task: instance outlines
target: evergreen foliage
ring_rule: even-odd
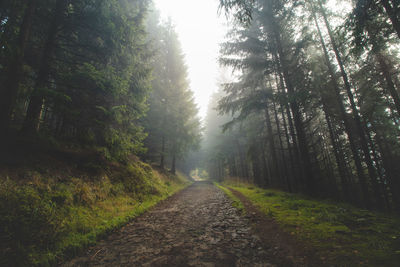
[[[130,153],[138,153],[143,150],[142,142],[145,136],[143,128],[137,121],[145,114],[147,107],[146,100],[150,84],[149,51],[146,47],[146,35],[143,23],[149,1],[124,0],[116,1],[64,1],[60,0],[48,1],[35,0],[27,2],[23,1],[13,1],[1,2],[1,38],[5,43],[1,50],[1,124],[2,128],[9,131],[21,131],[24,135],[31,136],[38,134],[53,136],[60,140],[70,140],[86,145],[94,145],[106,148],[111,155],[120,159]]]
[[[396,70],[400,61],[398,57],[399,38],[397,31],[398,14],[391,11],[398,9],[396,1],[356,1],[352,11],[341,14],[334,13],[323,0],[288,1],[274,0],[240,1],[220,1],[221,8],[233,17],[233,27],[221,49],[221,64],[233,68],[237,80],[223,84],[223,93],[213,96],[213,103],[217,102],[220,113],[231,118],[227,121],[222,119],[215,125],[213,116],[207,117],[207,124],[213,124],[212,129],[222,128],[226,131],[223,138],[208,133],[205,138],[216,150],[210,154],[219,160],[209,161],[207,165],[211,176],[219,180],[229,176],[238,177],[244,181],[252,181],[259,185],[283,189],[292,192],[301,192],[315,196],[335,198],[365,207],[388,211],[399,211],[399,178],[396,163],[399,158],[399,74]]]
[[[187,68],[184,62],[184,56],[176,33],[173,25],[171,21],[160,23],[155,11],[150,17],[148,25],[148,29],[151,41],[156,54],[152,62],[153,70],[152,91],[149,98],[150,109],[145,121],[146,128],[149,134],[145,144],[148,148],[147,158],[151,161],[155,162],[159,161],[161,168],[165,168],[167,160],[171,162],[171,171],[175,174],[177,160],[180,159],[191,150],[196,149],[199,145],[201,134],[201,129],[200,120],[197,116],[198,111],[194,101],[193,93],[189,88],[189,81],[187,75]]]

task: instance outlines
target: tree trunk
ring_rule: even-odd
[[[164,163],[165,147],[165,137],[163,134],[162,139],[162,144],[160,156],[160,168],[163,169],[164,169],[165,165]]]
[[[345,201],[350,201],[350,196],[348,178],[348,172],[344,163],[343,162],[343,156],[340,152],[339,146],[337,142],[336,141],[336,137],[333,128],[331,120],[329,116],[325,110],[324,112],[328,127],[329,135],[333,148],[334,153],[336,162],[337,164],[340,178],[342,191],[344,196]]]
[[[383,176],[383,172],[381,164],[383,160],[379,157],[377,152],[375,143],[371,135],[371,130],[366,126],[365,125],[365,130],[368,140],[370,144],[372,155],[374,160],[377,164],[376,165],[377,170],[379,179],[379,184],[380,190],[382,193],[385,206],[382,207],[385,209],[390,209],[390,205],[389,203],[387,191],[385,187],[386,182]]]
[[[54,16],[48,32],[47,37],[42,54],[38,75],[33,92],[32,92],[22,131],[26,134],[36,134],[39,128],[40,118],[41,111],[44,103],[44,96],[43,88],[47,86],[47,82],[50,72],[52,56],[55,49],[59,27],[62,21],[63,15],[65,11],[68,1],[64,0],[57,0],[55,9],[54,10]]]
[[[268,152],[271,154],[272,162],[272,166],[273,180],[275,183],[275,185],[278,185],[281,179],[280,175],[278,162],[276,152],[275,143],[274,141],[272,128],[269,111],[268,105],[268,101],[266,101],[265,114],[265,121],[267,129],[268,141],[270,151]]]
[[[286,156],[285,156],[283,143],[280,128],[280,123],[278,117],[278,113],[276,107],[276,105],[274,101],[272,101],[274,112],[274,116],[277,128],[277,132],[279,140],[280,150],[281,157],[282,161],[282,168],[285,181],[287,189],[289,192],[293,192],[292,186],[290,181],[289,179],[289,175],[288,170],[290,170],[291,169],[286,167],[288,166],[285,166],[286,162]]]
[[[15,106],[18,94],[19,89],[19,85],[21,81],[23,72],[23,64],[26,47],[28,40],[30,36],[32,23],[33,18],[36,7],[37,0],[31,0],[28,4],[23,17],[18,38],[18,43],[13,56],[10,63],[4,84],[1,89],[0,106],[0,124],[4,129],[8,129],[10,123],[13,110]]]
[[[280,64],[279,63],[278,55],[274,53],[274,57],[276,62],[276,72],[279,77],[279,81],[280,85],[277,86],[278,92],[285,96],[285,102],[282,104],[281,102],[281,109],[283,120],[286,130],[286,135],[288,146],[290,149],[293,172],[291,173],[297,174],[293,178],[295,187],[299,190],[301,190],[300,186],[301,187],[305,180],[304,176],[303,168],[301,164],[300,154],[296,135],[293,123],[293,120],[290,112],[290,108],[286,99],[288,99],[287,93],[285,89],[285,84]],[[288,120],[289,132],[287,128],[285,116],[286,111],[286,116]],[[290,139],[293,141],[293,147],[291,144]]]
[[[283,77],[285,81],[288,91],[290,99],[291,99],[289,104],[293,114],[294,125],[295,125],[301,158],[302,166],[304,174],[306,188],[306,192],[311,195],[315,195],[316,193],[314,174],[313,174],[309,151],[307,143],[307,140],[303,125],[303,121],[302,116],[300,112],[298,103],[294,98],[295,91],[290,78],[289,74],[289,70],[287,66],[278,30],[277,25],[273,25],[274,35],[275,40],[277,45],[280,64],[283,73]],[[273,19],[273,15],[271,15],[271,19]]]
[[[172,156],[171,172],[174,174],[176,174],[176,156],[174,152]]]
[[[383,166],[385,170],[386,178],[388,184],[387,184],[390,190],[392,198],[392,201],[395,207],[396,212],[400,215],[400,170],[398,162],[398,158],[395,157],[392,152],[392,149],[385,138],[376,130],[376,126],[372,122],[371,126],[376,135],[375,139],[381,153],[383,160]]]
[[[393,100],[395,104],[395,105],[398,115],[400,115],[400,98],[393,81],[392,76],[390,72],[389,67],[385,60],[384,56],[380,53],[379,52],[376,54],[376,58],[379,64],[380,69],[382,72],[387,84],[387,89]]]
[[[332,86],[336,97],[336,101],[339,107],[341,118],[344,124],[346,133],[347,133],[357,172],[363,194],[364,202],[368,208],[370,206],[370,202],[367,183],[366,182],[366,178],[362,167],[361,160],[359,156],[353,134],[343,102],[340,93],[340,89],[338,83],[337,85],[336,76],[332,66],[324,40],[322,36],[320,28],[314,10],[312,6],[312,14],[318,33],[322,48],[323,48],[324,55],[329,74],[330,74]],[[334,150],[335,156],[338,166],[342,185],[344,190],[343,192],[347,200],[349,196],[349,193],[346,188],[347,182],[345,169],[342,164],[341,157],[339,153],[334,134],[324,99],[323,98],[323,92],[321,91],[321,95],[323,107],[325,115],[327,121],[331,139]]]
[[[262,184],[259,185],[261,186],[269,186],[270,184],[270,177],[271,177],[267,161],[265,153],[265,146],[263,143],[262,150],[262,156],[263,170],[263,174],[264,180]]]
[[[248,174],[247,167],[245,163],[245,161],[243,155],[241,146],[238,139],[235,140],[237,147],[238,153],[240,164],[241,172],[240,174],[242,178],[248,178]]]
[[[360,140],[362,150],[364,153],[365,160],[370,178],[371,178],[372,188],[374,192],[378,207],[380,208],[383,206],[383,202],[382,197],[379,190],[378,181],[376,173],[370,153],[367,142],[364,130],[363,129],[360,115],[357,107],[355,103],[354,96],[351,90],[351,88],[347,73],[346,73],[342,59],[337,46],[328,20],[323,6],[320,0],[318,2],[322,16],[324,20],[336,58],[343,80],[346,92],[349,100],[353,115],[355,124]]]

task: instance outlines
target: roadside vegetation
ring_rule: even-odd
[[[230,189],[240,192],[267,216],[274,219],[281,227],[285,231],[314,251],[315,255],[326,264],[333,264],[337,266],[396,266],[400,260],[400,218],[360,209],[347,204],[324,200],[319,200],[298,194],[293,194],[271,189],[263,189],[250,184],[235,182],[225,182],[218,186],[226,192]]]
[[[191,150],[197,147],[201,132],[197,110],[189,83],[183,54],[174,26],[161,20],[151,0],[95,1],[67,1],[61,0],[39,1],[7,1],[0,4],[0,155],[0,266],[14,266],[55,265],[66,257],[74,255],[111,231],[119,227],[157,203],[186,186],[189,182],[179,170],[189,173],[182,159]]]
[[[233,206],[239,210],[242,214],[245,214],[245,210],[242,202],[227,188],[223,186],[218,183],[214,182],[215,187],[216,186],[224,192],[229,198],[232,202],[232,206]]]
[[[1,266],[29,266],[38,265],[43,266],[52,265],[78,253],[83,249],[91,245],[111,231],[125,224],[162,200],[182,189],[190,183],[184,175],[178,172],[174,175],[168,171],[153,167],[133,157],[123,163],[104,159],[99,152],[83,150],[81,151],[51,150],[44,153],[38,153],[23,157],[9,158],[14,161],[10,166],[1,168],[0,181],[0,236]],[[35,166],[35,159],[40,164]]]

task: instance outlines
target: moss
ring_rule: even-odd
[[[214,185],[218,187],[220,189],[229,197],[232,202],[232,205],[236,208],[243,214],[245,214],[245,211],[243,203],[241,202],[239,198],[238,198],[227,188],[218,183],[214,182]]]
[[[63,258],[75,255],[84,248],[95,243],[100,238],[114,229],[119,228],[133,218],[141,214],[159,202],[190,184],[184,175],[178,172],[178,175],[164,174],[154,171],[149,165],[139,162],[134,162],[117,168],[108,174],[97,177],[72,177],[52,178],[35,172],[30,178],[19,182],[6,178],[0,178],[0,238],[2,242],[0,246],[0,266],[10,266],[53,265],[58,261]]]
[[[332,264],[336,266],[354,266],[358,265],[371,266],[397,266],[400,261],[400,218],[356,208],[349,205],[327,201],[316,200],[300,195],[287,193],[275,190],[263,189],[247,185],[242,185],[237,183],[228,185],[240,192],[268,216],[274,218],[281,226],[283,230],[289,233],[302,242],[312,247],[316,255],[328,264]]]

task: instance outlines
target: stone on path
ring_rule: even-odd
[[[251,230],[249,221],[240,215],[223,192],[210,183],[204,182],[197,182],[165,201],[109,236],[104,240],[88,250],[85,256],[79,257],[63,264],[63,266],[275,266],[268,262],[268,256],[259,239]]]

